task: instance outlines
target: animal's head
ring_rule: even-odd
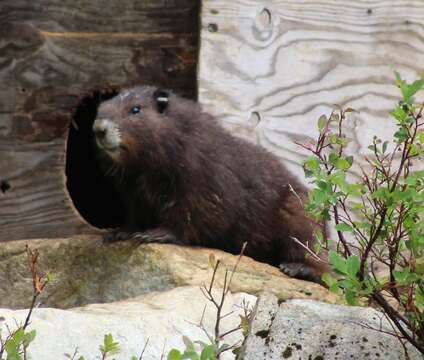
[[[198,105],[189,100],[181,98],[169,91],[149,86],[141,86],[122,91],[115,97],[99,105],[98,113],[93,125],[93,130],[97,147],[113,161],[117,164],[126,167],[138,164],[160,165],[165,161],[171,161],[180,152],[189,131],[190,123],[196,115],[199,109]]]

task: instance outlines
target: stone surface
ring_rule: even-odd
[[[216,313],[212,305],[208,303],[198,287],[187,286],[159,293],[156,292],[129,300],[105,304],[95,304],[67,310],[44,308],[34,309],[30,329],[36,329],[37,334],[35,340],[29,347],[30,358],[34,360],[53,360],[66,359],[65,354],[72,355],[78,348],[78,357],[82,355],[87,360],[100,359],[99,345],[103,343],[103,336],[109,332],[120,345],[120,353],[109,358],[119,360],[129,360],[132,355],[139,357],[147,340],[149,340],[142,360],[159,360],[163,351],[167,354],[172,347],[181,350],[185,348],[182,338],[183,334],[193,341],[199,340],[207,342],[208,340],[204,332],[198,327],[205,304],[206,310],[202,321],[209,333],[213,334]],[[224,314],[233,312],[222,320],[221,333],[237,327],[240,323],[239,314],[243,313],[241,306],[243,300],[252,306],[256,303],[256,296],[241,293],[233,295],[229,293],[224,304]],[[0,317],[6,318],[6,322],[0,322],[0,328],[4,328],[6,323],[13,329],[16,321],[21,324],[27,314],[26,310],[12,310],[0,309]],[[237,331],[225,337],[225,342],[231,345],[241,343],[242,337],[241,331]],[[222,359],[233,359],[234,355],[228,351]],[[216,294],[220,296],[220,290],[216,290]]]
[[[190,285],[197,286],[209,282],[213,271],[209,263],[209,256],[212,252],[216,259],[221,259],[224,265],[232,269],[238,257],[218,250],[159,244],[154,244],[137,246],[134,242],[128,241],[109,244],[103,244],[98,236],[79,236],[72,238],[7,242],[0,245],[0,307],[13,308],[25,308],[29,306],[32,296],[32,282],[25,249],[27,243],[31,249],[39,249],[39,271],[48,271],[54,274],[57,280],[49,285],[40,299],[42,307],[51,307],[68,308],[93,303],[102,303],[127,299],[154,291],[164,291],[180,286]],[[324,288],[316,284],[290,278],[281,273],[277,268],[243,257],[240,262],[237,272],[232,281],[231,289],[233,293],[243,292],[251,294],[257,294],[262,291],[270,291],[277,295],[279,299],[289,299],[293,298],[316,299],[333,303],[339,300]],[[218,271],[216,285],[222,287],[225,266]]]
[[[390,325],[381,313],[371,308],[336,305],[332,305],[312,300],[290,300],[279,303],[278,298],[269,293],[260,295],[255,312],[255,316],[243,350],[243,360],[305,359],[318,360],[329,359],[336,360],[377,359],[394,360],[407,359],[400,343],[395,337],[377,330],[381,329],[385,331],[392,331]],[[424,359],[416,350],[408,345],[410,360]]]

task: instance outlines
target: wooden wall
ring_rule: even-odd
[[[353,107],[361,112],[349,118],[350,151],[363,156],[373,134],[389,137],[394,128],[387,113],[399,97],[393,82],[395,69],[411,80],[424,70],[424,2],[408,0],[263,0],[202,0],[201,41],[198,78],[198,99],[237,134],[262,144],[276,153],[299,175],[303,176],[299,164],[306,154],[294,142],[311,141],[316,135],[316,121],[321,114],[330,112],[334,104]],[[196,75],[198,0],[37,0],[0,0],[0,161],[0,241],[15,239],[62,236],[92,230],[75,210],[66,190],[65,164],[67,139],[71,117],[80,96],[89,90],[106,86],[119,87],[131,84],[149,82],[167,86],[193,98],[196,93]]]
[[[109,85],[117,88],[132,84],[154,83],[172,88],[188,96],[196,97],[196,72],[199,4],[197,0],[18,0],[0,0],[0,241],[15,239],[62,236],[91,230],[74,209],[66,190],[65,179],[66,140],[72,113],[81,96],[89,90]]]
[[[424,72],[424,2],[405,0],[269,0],[265,1],[249,0],[204,0],[202,5],[201,44],[199,63],[199,99],[209,110],[217,115],[235,132],[265,146],[277,154],[303,179],[303,172],[299,165],[306,154],[295,142],[309,142],[317,137],[316,123],[320,115],[330,113],[335,104],[352,107],[361,113],[352,115],[346,125],[352,142],[349,149],[355,155],[365,155],[373,135],[389,138],[394,130],[393,122],[389,119],[388,112],[396,103],[400,93],[394,85],[394,70],[398,71],[409,80],[415,80],[419,73]]]

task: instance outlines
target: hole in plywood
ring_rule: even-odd
[[[207,28],[208,28],[208,31],[212,33],[214,33],[218,31],[218,25],[214,23],[210,23]]]
[[[118,91],[111,89],[107,91],[95,91],[87,96],[82,98],[78,105],[69,128],[66,158],[66,167],[67,187],[69,194],[76,209],[85,220],[92,225],[99,228],[113,228],[122,225],[124,221],[124,208],[109,178],[106,177],[101,169],[97,160],[96,150],[93,137],[92,126],[97,114],[97,110],[100,103],[117,95]]]
[[[11,189],[11,186],[9,182],[5,180],[1,180],[0,183],[0,189],[3,194],[4,194],[9,190]]]
[[[257,15],[256,22],[257,26],[260,31],[264,31],[269,30],[272,24],[272,16],[270,10],[266,8],[265,8]]]
[[[255,111],[253,111],[250,116],[248,120],[248,123],[250,127],[255,128],[258,126],[261,121],[261,116],[259,112]]]

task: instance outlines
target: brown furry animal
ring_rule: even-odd
[[[144,242],[162,242],[218,248],[233,253],[240,252],[243,242],[247,242],[245,254],[257,260],[278,266],[289,275],[318,282],[325,268],[311,258],[305,259],[305,250],[292,239],[293,237],[305,244],[313,245],[313,230],[316,225],[305,215],[299,196],[305,198],[306,190],[280,162],[278,158],[262,148],[230,134],[210,115],[204,112],[198,104],[169,92],[146,86],[126,90],[100,105],[93,129],[103,168],[110,175],[125,205],[126,213],[126,225],[105,237],[106,242],[136,237]]]

